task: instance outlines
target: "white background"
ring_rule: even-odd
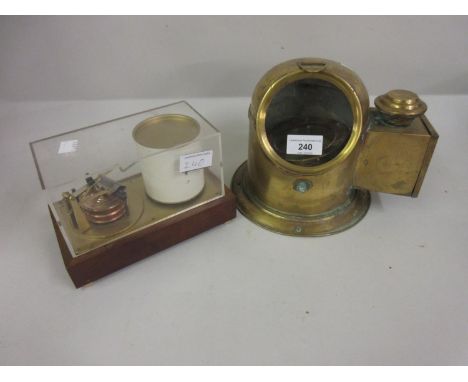
[[[372,18],[200,19],[164,17],[141,19],[0,18],[0,175],[2,182],[0,197],[0,364],[455,364],[468,364],[468,213],[467,155],[468,139],[468,96],[450,94],[467,93],[466,18]],[[271,66],[285,59],[305,55],[338,59],[358,72],[373,95],[399,86],[418,91],[429,106],[427,115],[441,136],[419,197],[415,199],[375,193],[367,216],[357,226],[338,235],[322,238],[291,238],[262,230],[239,214],[236,219],[76,291],[64,268],[27,142],[185,98],[222,132],[226,182],[247,156],[249,95],[257,80]],[[351,31],[343,25],[356,25]]]
[[[337,60],[354,69],[363,79],[371,94],[381,94],[393,88],[407,88],[423,94],[452,94],[468,93],[468,63],[467,55],[468,17],[389,17],[310,16],[304,17],[180,17],[0,17],[0,100],[62,100],[67,99],[197,97],[249,96],[258,80],[271,66],[288,59],[305,56],[315,56]]]

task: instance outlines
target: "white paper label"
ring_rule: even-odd
[[[212,166],[213,149],[206,151],[185,155],[180,156],[179,169],[180,172],[185,172],[203,168]]]
[[[78,140],[70,140],[66,141],[61,141],[60,144],[58,151],[58,154],[62,154],[71,153],[77,151],[78,147]]]
[[[286,152],[287,154],[302,155],[322,155],[323,143],[323,135],[287,135],[287,147]]]

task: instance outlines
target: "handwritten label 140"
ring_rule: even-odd
[[[287,144],[286,153],[296,155],[322,155],[323,143],[323,135],[287,135]]]
[[[179,167],[179,172],[185,172],[203,168],[212,166],[213,150],[208,150],[206,151],[184,155],[180,156]]]

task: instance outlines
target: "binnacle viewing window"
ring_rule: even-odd
[[[344,93],[331,83],[327,81],[316,79],[304,79],[293,82],[284,87],[273,97],[266,114],[265,128],[269,143],[279,156],[291,163],[303,166],[315,166],[325,163],[337,156],[345,146],[351,135],[353,124],[353,115],[351,106]],[[315,136],[313,141],[308,141],[307,136]],[[292,142],[292,138],[298,138],[300,141]],[[294,152],[290,147],[294,143]]]

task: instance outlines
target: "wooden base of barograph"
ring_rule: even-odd
[[[50,208],[49,210],[65,266],[74,284],[78,288],[174,245],[199,234],[209,229],[226,222],[236,216],[236,197],[226,186],[224,196],[135,232],[110,243],[77,256],[72,256],[57,222]]]

